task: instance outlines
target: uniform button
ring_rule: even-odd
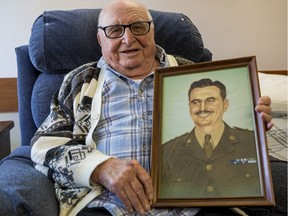
[[[191,139],[187,139],[186,143],[191,143],[192,140]]]
[[[180,177],[179,179],[178,177],[177,182],[181,182],[182,181]]]
[[[246,178],[250,178],[250,173],[246,173],[245,176]]]
[[[209,192],[213,192],[214,191],[214,187],[212,186],[207,186],[207,191]]]
[[[211,164],[207,164],[206,166],[206,170],[211,171],[213,169],[213,165]]]
[[[235,136],[234,135],[230,135],[229,139],[233,141],[235,140]]]

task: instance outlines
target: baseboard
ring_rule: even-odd
[[[18,107],[17,88],[17,78],[0,78],[0,113],[3,112],[18,112]]]

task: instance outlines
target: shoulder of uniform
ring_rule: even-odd
[[[188,132],[181,135],[171,139],[168,141],[164,143],[164,145],[170,143],[172,143],[177,142],[181,140],[186,139],[186,137],[190,134],[188,133]]]
[[[252,131],[248,129],[246,128],[247,129],[243,128],[242,128],[235,126],[233,126],[233,129],[244,131]]]
[[[233,129],[237,131],[244,132],[253,132],[253,130],[242,128],[234,126],[233,125]]]

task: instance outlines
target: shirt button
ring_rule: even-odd
[[[179,179],[178,177],[177,182],[181,182],[182,181],[180,177]]]
[[[148,149],[147,148],[145,144],[142,146],[143,151],[144,150]]]
[[[186,143],[191,143],[192,140],[191,139],[187,139]]]
[[[250,173],[246,173],[245,176],[246,178],[250,178]]]
[[[207,191],[209,192],[213,192],[214,191],[214,187],[212,186],[207,186]]]
[[[207,164],[206,166],[206,170],[211,171],[213,169],[213,165],[211,164]]]
[[[100,118],[98,117],[101,115],[97,114],[94,116],[91,117],[96,120]]]

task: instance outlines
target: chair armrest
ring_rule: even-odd
[[[17,63],[18,73],[17,80],[18,102],[19,108],[18,106],[19,116],[20,130],[26,132],[21,134],[21,144],[22,146],[26,145],[30,145],[31,139],[37,129],[35,125],[32,117],[31,108],[31,97],[33,89],[34,84],[39,74],[39,72],[33,66],[29,58],[28,45],[26,45],[15,48]]]

